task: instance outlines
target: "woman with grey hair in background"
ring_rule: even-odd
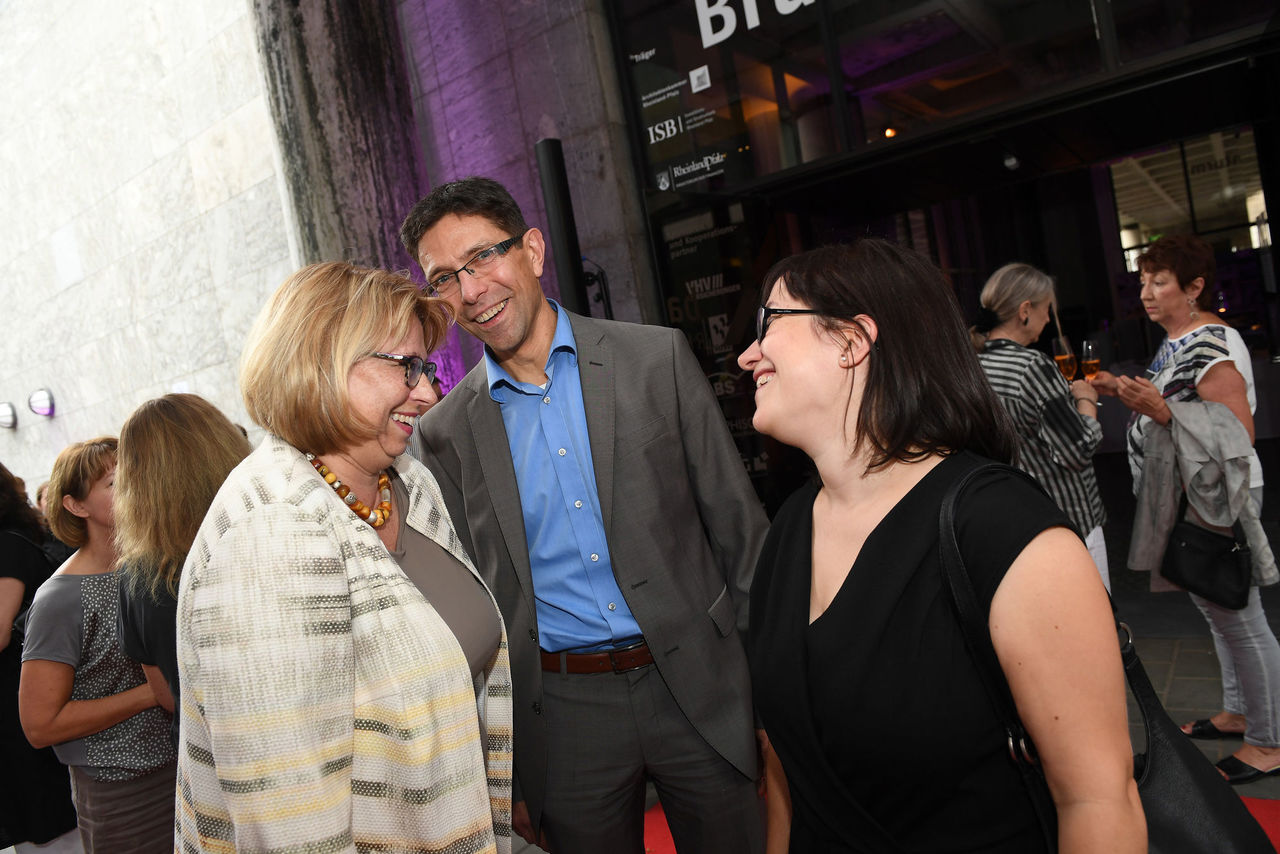
[[[1109,592],[1109,569],[1102,527],[1105,515],[1091,458],[1103,435],[1097,416],[1097,392],[1083,379],[1068,384],[1050,357],[1029,347],[1039,339],[1052,316],[1055,296],[1053,278],[1029,264],[1013,263],[1001,267],[989,278],[980,295],[980,318],[971,333],[983,371],[1015,424],[1019,438],[1016,464],[1035,477],[1078,528]]]

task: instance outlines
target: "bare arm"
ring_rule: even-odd
[[[1253,418],[1248,402],[1246,385],[1243,377],[1232,362],[1224,360],[1209,368],[1196,385],[1196,392],[1202,400],[1220,403],[1228,407],[1246,429],[1252,442],[1255,437]],[[1149,416],[1159,424],[1167,425],[1172,416],[1168,406],[1160,392],[1148,379],[1140,378],[1117,377],[1116,381],[1117,395],[1126,406],[1139,414]]]
[[[5,577],[0,579],[0,651],[6,649],[11,641],[11,636],[13,623],[20,609],[25,588],[25,584],[17,578]]]
[[[1236,416],[1248,432],[1251,443],[1255,440],[1254,420],[1248,404],[1246,384],[1243,377],[1231,361],[1221,361],[1209,368],[1196,385],[1196,392],[1202,400],[1220,403],[1228,407]]]
[[[766,805],[766,854],[788,854],[792,813],[792,808],[788,784],[780,761],[773,749],[767,735],[762,728],[755,732],[761,749]]]
[[[170,686],[159,668],[154,665],[141,664],[145,677],[159,705],[167,711],[174,714],[175,708],[174,698]]]
[[[1015,560],[994,595],[989,620],[992,641],[1021,717],[1037,747],[1058,815],[1060,851],[1066,854],[1101,851],[1146,852],[1145,820],[1133,777],[1122,668],[1112,614],[1097,573],[1081,541],[1066,528],[1052,528],[1038,535]]]
[[[37,749],[87,736],[99,732],[157,704],[156,698],[149,686],[144,684],[110,696],[91,700],[70,700],[75,671],[69,664],[45,660],[29,660],[22,663],[18,700],[21,724],[28,741]]]

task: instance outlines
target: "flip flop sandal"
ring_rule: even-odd
[[[1254,767],[1233,756],[1228,756],[1215,764],[1226,776],[1227,782],[1233,785],[1238,785],[1252,782],[1266,777],[1280,775],[1280,766],[1266,771]]]
[[[1221,730],[1214,725],[1210,719],[1198,719],[1191,724],[1191,731],[1187,734],[1190,738],[1199,739],[1215,739],[1238,738],[1243,737],[1244,733],[1240,732],[1230,732]]]

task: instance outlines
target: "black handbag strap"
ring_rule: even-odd
[[[974,660],[978,674],[1006,733],[1009,752],[1020,773],[1037,816],[1049,851],[1057,851],[1056,826],[1056,811],[1039,767],[1033,744],[1018,716],[1013,699],[991,642],[988,621],[983,617],[971,580],[961,556],[955,530],[955,508],[959,497],[972,481],[981,476],[998,473],[1011,474],[1024,480],[1043,493],[1043,487],[1026,473],[1005,464],[989,463],[973,469],[951,486],[943,499],[939,516],[939,544],[943,575],[957,611],[967,647]]]
[[[1232,532],[1235,542],[1240,546],[1248,547],[1248,540],[1238,515],[1232,525]],[[1186,521],[1190,524],[1198,524],[1187,519],[1187,512],[1189,508],[1189,503],[1187,493],[1184,488],[1180,494],[1179,508],[1177,512],[1176,521]],[[1252,500],[1247,497],[1246,500]],[[1203,524],[1198,527],[1204,527]]]

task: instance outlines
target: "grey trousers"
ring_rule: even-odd
[[[543,674],[543,706],[548,725],[548,780],[543,826],[554,854],[643,854],[643,818],[646,779],[652,781],[658,793],[677,849],[682,854],[760,854],[763,850],[763,821],[754,781],[743,775],[705,742],[681,712],[656,667],[651,665],[622,674]]]
[[[176,783],[176,761],[136,779],[123,782],[101,782],[93,779],[80,767],[70,766],[72,796],[75,804],[82,843],[86,854],[170,854],[174,851]]]
[[[1280,646],[1267,621],[1261,602],[1258,587],[1250,588],[1247,606],[1239,611],[1224,608],[1190,593],[1191,598],[1209,623],[1222,675],[1223,711],[1246,716],[1245,742],[1260,747],[1280,747]],[[1250,489],[1255,508],[1261,509],[1262,487]]]

